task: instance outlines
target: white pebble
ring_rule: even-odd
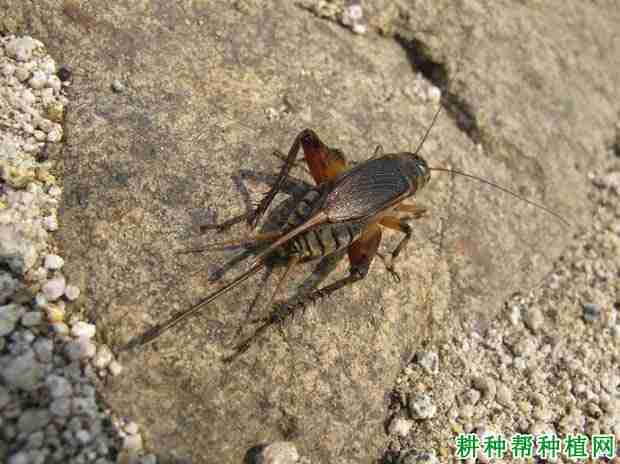
[[[37,141],[42,142],[46,140],[47,138],[47,134],[43,131],[39,130],[35,130],[33,135]]]
[[[62,189],[60,187],[56,185],[53,185],[49,188],[48,193],[49,195],[53,197],[60,197],[62,193]]]
[[[95,325],[81,321],[79,321],[72,325],[71,333],[75,338],[83,337],[87,339],[93,338],[96,332],[96,328]]]
[[[47,216],[42,219],[42,224],[44,229],[48,231],[54,231],[58,230],[58,222],[55,216]],[[43,139],[47,138],[46,137],[45,135],[42,131],[41,134],[43,134]]]
[[[75,361],[83,359],[92,358],[95,354],[96,350],[96,346],[91,342],[89,338],[83,337],[76,339],[69,342],[65,345],[65,352],[67,356],[70,360]]]
[[[424,368],[424,370],[431,374],[435,374],[438,373],[439,367],[439,361],[437,353],[430,351],[421,351],[416,354],[416,360],[418,364]]]
[[[397,417],[390,423],[389,430],[389,434],[394,434],[402,438],[407,437],[413,426],[413,421],[405,419],[401,417]]]
[[[29,83],[30,87],[36,90],[42,89],[45,85],[47,81],[47,77],[43,72],[39,71],[35,71],[32,76],[28,83]]]
[[[17,78],[19,82],[23,82],[28,79],[30,75],[30,71],[27,67],[21,66],[16,69],[15,73],[15,77]]]
[[[142,450],[143,446],[142,439],[141,435],[127,435],[123,441],[123,449],[127,450],[130,453],[136,453]]]
[[[292,442],[286,442],[282,441],[271,443],[263,448],[260,454],[260,462],[267,463],[281,464],[288,463],[297,463],[299,460],[299,454],[295,446]]]
[[[56,126],[49,132],[47,136],[47,140],[50,142],[55,143],[59,142],[62,138],[63,134],[62,127],[58,126]]]
[[[64,259],[61,257],[55,254],[49,254],[45,256],[44,263],[45,268],[49,269],[50,270],[58,270],[62,268],[64,264]]]
[[[80,293],[80,289],[76,286],[72,285],[68,285],[65,289],[65,294],[66,298],[70,301],[74,301],[75,300],[79,297]]]
[[[428,99],[432,102],[438,103],[440,101],[441,97],[441,91],[438,87],[434,86],[431,86],[428,91]]]
[[[118,361],[114,360],[108,365],[108,369],[113,376],[117,376],[121,373],[123,368],[121,364]]]
[[[15,67],[13,64],[9,63],[4,63],[0,71],[3,75],[7,77],[13,75],[15,71]]]
[[[61,297],[64,294],[66,286],[66,281],[64,276],[59,276],[48,281],[43,285],[42,290],[48,301],[54,301]]]
[[[25,452],[24,451],[20,451],[15,454],[14,454],[7,460],[8,464],[30,464],[31,462],[29,455]]]
[[[75,433],[75,437],[78,443],[83,446],[89,443],[92,439],[91,435],[88,431],[81,429],[83,430],[79,430]]]
[[[428,419],[434,417],[438,408],[432,403],[432,398],[428,395],[423,394],[419,394],[412,398],[409,402],[409,409],[411,414],[413,418],[418,419]]]
[[[32,52],[39,46],[37,41],[31,37],[27,36],[23,36],[25,37],[14,38],[6,44],[6,51],[9,56],[19,61],[28,61],[32,56]]]
[[[22,317],[21,322],[22,326],[31,327],[37,326],[41,324],[43,320],[42,313],[39,311],[31,311],[25,313]]]
[[[97,350],[97,352],[93,360],[93,365],[98,369],[104,369],[112,362],[113,358],[113,354],[110,349],[107,345],[100,345]]]
[[[138,424],[135,422],[129,422],[124,428],[125,432],[130,435],[134,435],[138,433],[139,429]]]
[[[364,35],[367,31],[367,27],[365,24],[359,23],[354,23],[352,27],[352,31],[357,34],[360,35]]]

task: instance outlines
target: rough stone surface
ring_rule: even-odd
[[[280,163],[269,153],[275,148],[285,151],[300,128],[313,127],[329,145],[342,148],[350,160],[364,160],[380,145],[388,152],[414,147],[437,108],[428,100],[440,97],[445,109],[422,152],[431,165],[452,167],[477,174],[550,205],[580,226],[591,209],[584,170],[600,164],[616,123],[620,61],[617,40],[618,9],[614,2],[506,2],[485,6],[477,2],[425,1],[380,1],[364,3],[367,34],[357,37],[330,19],[289,1],[194,4],[187,8],[157,1],[108,6],[105,2],[8,2],[11,17],[0,24],[9,31],[27,27],[76,70],[72,86],[73,110],[67,114],[70,137],[64,152],[65,186],[61,235],[66,276],[87,291],[88,307],[115,346],[211,291],[215,285],[191,271],[206,264],[219,267],[231,260],[230,252],[178,256],[173,251],[191,246],[190,223],[233,217],[259,198]],[[315,306],[284,327],[284,333],[270,329],[231,365],[221,361],[239,339],[238,329],[251,334],[246,309],[262,284],[259,278],[213,304],[202,318],[192,320],[144,351],[122,360],[128,368],[108,383],[105,395],[113,408],[139,422],[153,451],[174,450],[197,461],[240,462],[246,450],[260,442],[294,439],[301,454],[317,462],[359,462],[375,455],[383,440],[384,396],[404,359],[410,359],[423,340],[444,324],[454,332],[439,334],[463,353],[490,337],[487,330],[508,294],[539,282],[570,237],[553,218],[525,204],[464,179],[436,173],[421,199],[433,214],[415,224],[415,246],[404,251],[398,267],[403,282],[394,284],[377,259],[368,279]],[[506,360],[506,379],[531,373],[537,353],[532,344],[510,345],[527,357],[499,350],[498,357]],[[15,273],[24,273],[36,259],[36,249],[20,250],[21,259],[7,262]],[[301,265],[291,274],[293,293],[310,268]],[[452,371],[457,361],[440,351],[441,371]],[[121,76],[125,91],[113,93],[109,76]],[[59,226],[54,215],[43,224],[50,232]],[[614,182],[600,172],[601,184],[613,191]],[[397,239],[385,233],[386,250],[394,248]],[[34,138],[47,139],[51,133],[33,128]],[[432,447],[448,443],[433,434]],[[423,426],[412,431],[415,437],[426,437]],[[592,275],[606,276],[605,265]],[[335,272],[347,273],[344,261]],[[445,418],[442,410],[430,423]],[[550,342],[541,336],[536,347]]]

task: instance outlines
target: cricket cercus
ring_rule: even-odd
[[[319,259],[346,249],[350,264],[349,275],[329,285],[311,291],[297,299],[294,303],[282,306],[263,322],[252,338],[256,337],[270,325],[285,318],[293,309],[327,296],[344,287],[364,279],[378,250],[384,228],[403,233],[403,237],[391,254],[391,260],[385,267],[398,280],[398,275],[394,269],[394,262],[410,240],[412,229],[408,221],[425,215],[426,209],[414,203],[412,197],[430,181],[432,171],[441,171],[467,177],[491,186],[545,211],[567,224],[566,220],[551,210],[487,180],[457,170],[430,167],[419,153],[438,115],[438,111],[415,152],[383,154],[379,148],[368,161],[349,167],[341,151],[325,145],[311,129],[305,129],[299,133],[292,144],[276,182],[254,212],[247,216],[249,225],[254,229],[284,184],[301,148],[308,167],[316,185],[308,190],[296,204],[285,225],[278,231],[258,234],[238,240],[211,244],[201,250],[215,249],[236,245],[250,246],[261,245],[266,246],[254,259],[248,270],[194,305],[182,311],[130,341],[123,349],[130,349],[148,344],[170,329],[201,310],[216,299],[230,291],[268,265],[282,265],[286,268],[269,301],[270,306],[290,271],[296,264]],[[237,346],[237,353],[245,352],[251,340],[247,339]]]

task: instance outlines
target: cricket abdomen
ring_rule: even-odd
[[[343,249],[347,248],[361,236],[363,229],[363,224],[359,223],[350,223],[348,224],[323,224],[300,234],[288,243],[288,253],[298,255],[302,261],[306,261],[321,258]]]
[[[358,239],[362,232],[363,224],[351,223],[329,224],[331,223],[319,225],[301,233],[282,246],[282,253],[287,256],[296,255],[302,260],[306,261],[323,257],[345,248]],[[305,222],[319,209],[324,201],[325,196],[320,188],[313,188],[307,192],[297,205],[295,209],[289,216],[287,223],[287,229],[292,230]]]

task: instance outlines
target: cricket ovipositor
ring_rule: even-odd
[[[243,239],[211,244],[202,250],[215,249],[235,245],[241,246],[262,244],[266,246],[254,259],[249,269],[196,304],[176,314],[169,319],[130,341],[123,349],[128,349],[150,343],[165,332],[201,310],[214,300],[235,288],[269,264],[285,265],[285,270],[269,302],[270,306],[295,264],[319,259],[346,249],[350,264],[349,275],[333,283],[301,295],[294,303],[281,307],[282,311],[275,312],[254,332],[255,337],[270,325],[286,317],[286,312],[331,294],[366,277],[374,257],[378,255],[383,229],[388,229],[402,233],[403,237],[391,254],[391,262],[385,266],[395,278],[399,277],[392,265],[411,238],[412,229],[408,222],[425,215],[426,209],[410,201],[414,194],[428,184],[432,171],[446,172],[476,180],[491,186],[545,211],[567,224],[566,220],[548,208],[525,198],[492,182],[458,170],[429,166],[419,153],[438,115],[438,111],[415,152],[384,154],[378,149],[370,160],[348,167],[342,151],[326,146],[312,130],[306,129],[299,133],[293,143],[275,183],[255,210],[245,217],[251,227],[255,228],[281,189],[301,148],[305,161],[316,184],[305,193],[294,206],[284,226],[278,231],[257,234]],[[238,352],[244,351],[249,344],[247,340],[238,346]],[[403,219],[405,213],[412,216]]]

